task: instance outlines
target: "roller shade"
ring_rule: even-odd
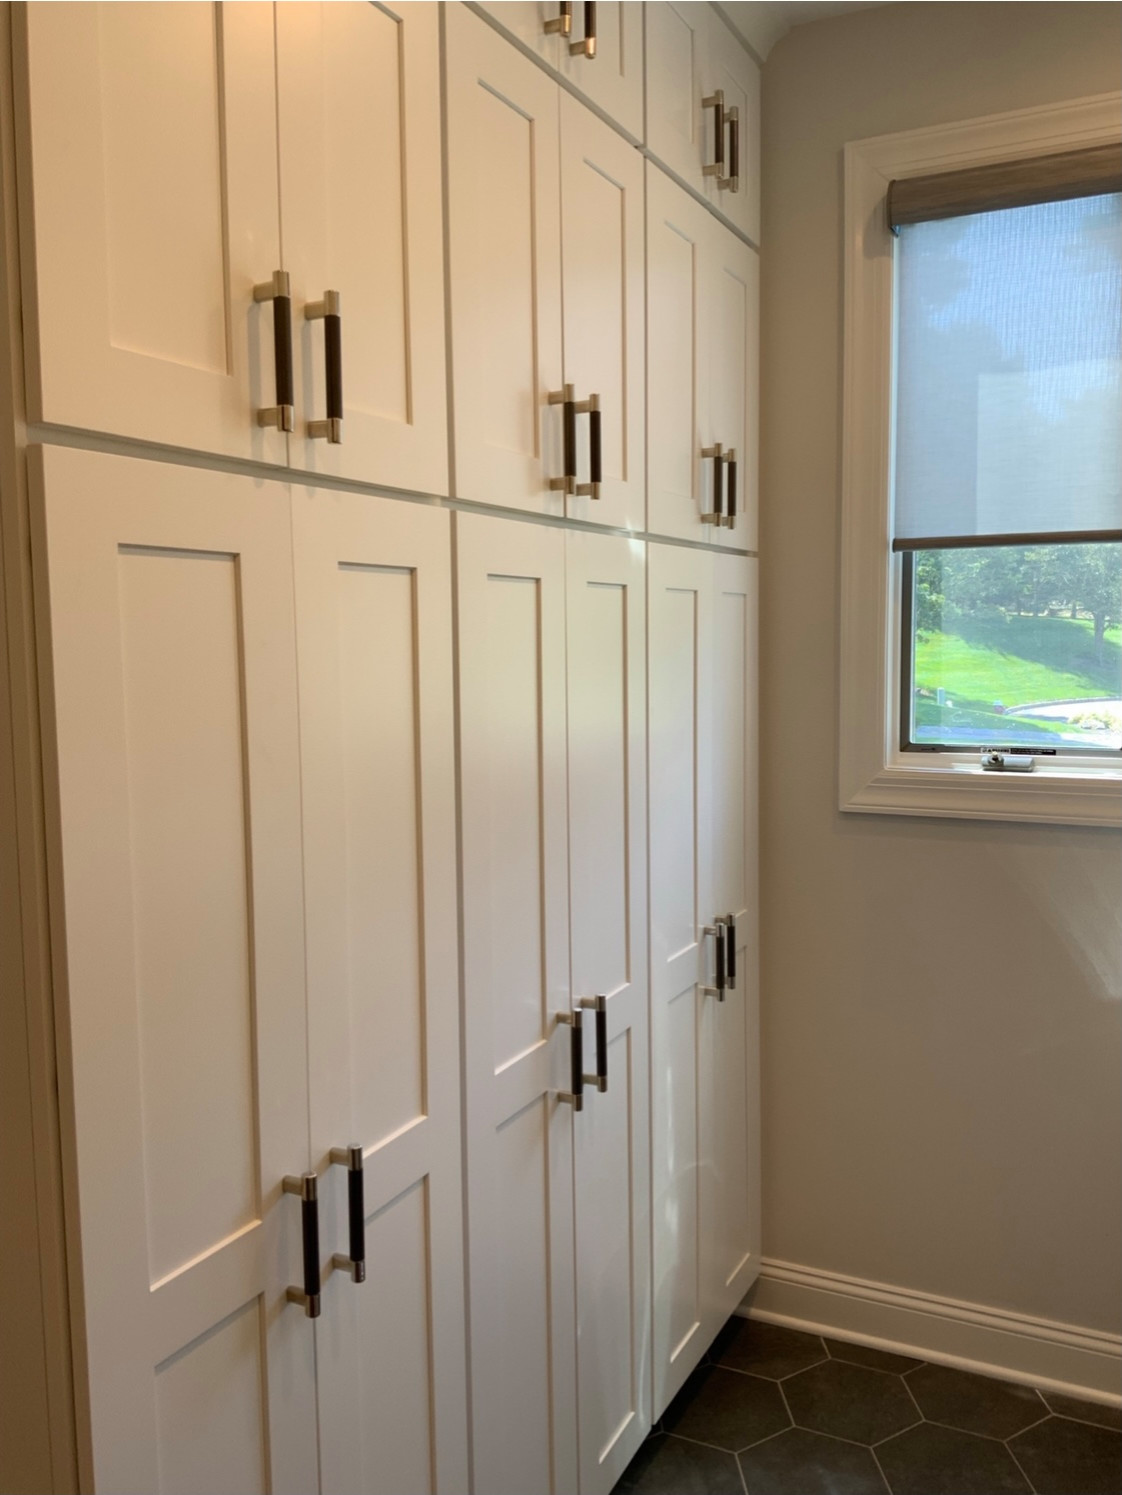
[[[1115,193],[923,221],[900,226],[897,269],[897,359],[894,485],[894,548],[899,549],[1053,540],[1122,539],[1122,194]]]
[[[895,180],[889,184],[886,203],[889,226],[895,233],[905,224],[1078,197],[1122,192],[1122,143]]]

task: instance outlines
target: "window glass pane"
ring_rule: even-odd
[[[1000,747],[1027,744],[1069,752],[1085,748],[1122,750],[1122,544],[1066,544],[1045,546],[928,550],[915,552],[911,639],[904,639],[905,653],[914,661],[911,682],[911,740],[919,745]]]
[[[898,247],[895,539],[1122,530],[1122,195],[1105,195],[903,226]]]

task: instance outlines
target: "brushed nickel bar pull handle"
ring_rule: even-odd
[[[584,13],[584,41],[570,43],[569,51],[573,55],[582,55],[590,60],[595,59],[597,48],[597,21],[595,0],[586,0],[583,7]]]
[[[703,98],[701,107],[712,109],[714,130],[714,161],[703,166],[703,176],[715,176],[719,179],[724,178],[725,154],[725,115],[723,90],[717,89],[713,94]]]
[[[570,494],[575,492],[576,464],[576,408],[574,386],[566,383],[561,390],[549,392],[547,398],[549,405],[562,405],[563,431],[563,477],[551,478],[548,485],[550,490]]]
[[[729,159],[729,169],[727,178],[720,185],[729,189],[733,193],[738,193],[739,189],[740,120],[738,106],[732,106],[727,112],[726,117],[730,126]]]
[[[703,448],[701,454],[703,459],[714,459],[713,478],[713,507],[711,511],[700,516],[702,523],[720,526],[724,521],[723,481],[724,463],[724,449],[719,442],[712,446]]]
[[[608,1089],[608,1049],[606,996],[598,995],[593,997],[581,999],[580,1006],[583,1010],[589,1010],[595,1013],[596,1068],[594,1074],[584,1074],[585,1083],[594,1085],[598,1092],[603,1093]]]
[[[296,1195],[301,1199],[301,1212],[303,1267],[303,1289],[289,1287],[286,1292],[286,1300],[303,1306],[306,1318],[320,1317],[318,1181],[314,1171],[298,1176],[285,1176],[282,1183],[283,1192]]]
[[[725,461],[727,465],[726,496],[726,507],[725,524],[731,530],[735,528],[738,502],[738,469],[736,449],[729,449],[725,454]]]
[[[724,928],[724,920],[716,919],[713,926],[705,926],[702,932],[704,936],[713,936],[715,943],[715,982],[713,986],[704,986],[700,989],[703,995],[716,996],[721,1003],[725,1000],[726,982]]]
[[[545,34],[558,34],[567,38],[571,35],[572,21],[572,5],[571,0],[561,0],[558,16],[545,22],[544,28]]]
[[[597,501],[601,495],[602,473],[602,443],[601,412],[599,395],[593,392],[588,400],[576,403],[574,409],[576,413],[587,413],[589,417],[590,482],[586,484],[577,484],[573,490],[578,495],[586,495]]]
[[[331,1163],[347,1168],[348,1200],[348,1257],[336,1252],[331,1261],[336,1268],[348,1271],[353,1283],[360,1284],[366,1280],[365,1245],[364,1168],[363,1148],[359,1145],[353,1144],[347,1147],[332,1148],[330,1154]]]
[[[288,272],[276,269],[270,281],[254,285],[253,298],[256,303],[271,301],[273,306],[274,359],[276,398],[277,403],[272,407],[259,408],[256,413],[257,424],[261,427],[274,427],[283,432],[291,433],[295,430],[294,411],[290,279]]]
[[[304,311],[305,320],[324,320],[325,347],[326,420],[308,420],[307,433],[312,439],[326,438],[330,444],[342,444],[343,400],[341,335],[341,296],[339,292],[328,290],[321,301],[306,304]]]
[[[583,1061],[583,1027],[581,1009],[575,1011],[558,1013],[558,1022],[570,1026],[570,1078],[571,1090],[558,1092],[558,1099],[571,1105],[576,1113],[583,1109],[583,1088],[584,1084]]]
[[[724,917],[724,941],[726,949],[725,960],[725,981],[726,989],[731,991],[736,989],[736,920],[734,914],[730,913]]]

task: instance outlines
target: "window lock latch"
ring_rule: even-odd
[[[995,750],[983,750],[981,757],[983,770],[998,772],[1012,771],[1017,772],[1033,772],[1036,761],[1031,754],[999,751]]]

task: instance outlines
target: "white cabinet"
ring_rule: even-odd
[[[16,13],[29,84],[25,104],[28,150],[23,206],[31,232],[26,292],[30,418],[426,492],[447,492],[438,20],[432,5],[242,4],[32,4]],[[329,322],[304,316],[330,290],[341,298],[342,405],[328,409],[324,346]],[[342,443],[309,435],[309,423],[341,415]],[[288,275],[288,300],[254,300],[276,271]],[[282,430],[257,423],[260,410],[289,406]]]
[[[533,1489],[606,1493],[617,1481],[650,1426],[647,1037],[643,628],[643,562],[630,541],[461,514],[457,518],[469,1248],[471,1285],[474,1488],[508,1495]],[[574,1107],[580,1076],[606,1074],[606,1089],[589,1080]]]
[[[752,561],[690,549],[650,545],[648,561],[652,1094],[652,1149],[654,1413],[659,1416],[758,1272],[758,1029],[755,963],[755,620]],[[730,945],[735,949],[735,988],[727,985]]]
[[[53,811],[56,1004],[64,1026],[70,1222],[81,1249],[74,1261],[78,1406],[89,1410],[82,1485],[117,1492],[279,1489],[302,1495],[317,1487],[314,1343],[310,1325],[285,1292],[301,1282],[300,1202],[282,1192],[282,1179],[309,1169],[297,686],[289,514],[283,486],[64,449],[35,450],[37,595],[45,630],[42,671],[57,764]]]
[[[607,0],[594,6],[548,0],[543,3],[526,3],[522,0],[503,0],[481,6],[496,23],[565,79],[634,138],[639,140],[643,126],[643,7],[634,0]]]
[[[752,550],[756,547],[758,446],[758,255],[650,162],[647,166],[648,386],[648,528],[652,533],[697,540],[708,536],[714,544]],[[713,523],[717,509],[728,520],[731,484],[736,484],[735,525]]]
[[[465,8],[453,5],[446,15],[447,46],[457,65],[449,72],[449,253],[456,495],[461,498],[641,530],[644,524],[642,162],[636,151]],[[603,472],[599,498],[580,491],[592,482],[589,400],[598,397]],[[572,385],[574,446],[567,445],[565,389]]]
[[[755,242],[759,243],[760,69],[710,5],[653,0],[646,5],[646,144],[654,156],[690,187],[706,196],[715,209]]]
[[[78,1398],[88,1411],[90,1488],[136,1492],[258,1490],[376,1495],[467,1489],[467,1457],[449,515],[434,509],[172,466],[62,449],[39,449],[36,551],[57,777],[52,796],[59,971],[68,1036],[78,1327],[87,1349]],[[309,1172],[317,1177],[319,1316],[313,1325],[286,1293],[304,1283],[300,1204],[281,1183]],[[363,1199],[331,1154],[355,1146]],[[346,1266],[364,1253],[365,1281]]]
[[[324,1286],[316,1329],[322,1489],[330,1495],[379,1495],[467,1489],[467,1473],[454,776],[452,710],[450,519],[442,510],[344,493],[298,488],[293,494],[303,807],[312,1163],[320,1174]],[[333,1255],[349,1253],[349,1174],[331,1162],[332,1149],[358,1146],[363,1157],[365,1282],[333,1267]]]

